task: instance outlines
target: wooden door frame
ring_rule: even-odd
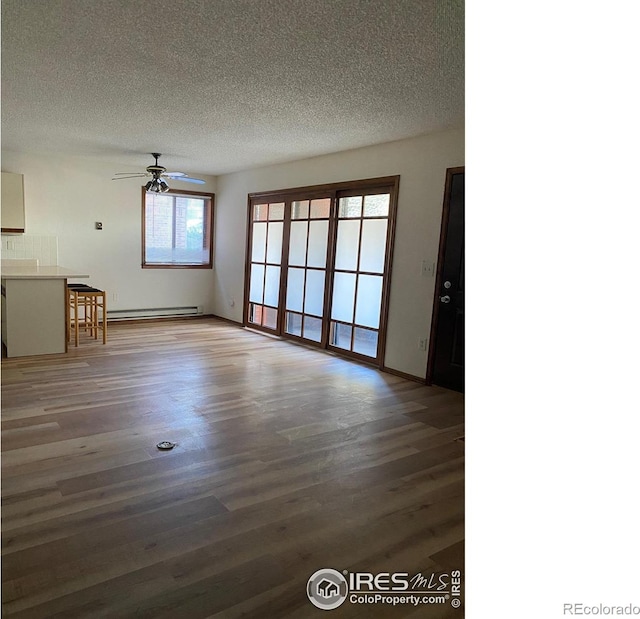
[[[376,366],[381,370],[385,370],[384,361],[390,298],[390,290],[399,190],[400,175],[389,176],[310,186],[249,193],[247,197],[247,225],[245,255],[245,282],[243,300],[243,326],[264,332],[270,335],[317,347]],[[287,206],[295,199],[309,200],[329,197],[332,201],[329,220],[327,261],[325,272],[330,284],[325,283],[325,308],[329,317],[329,327],[319,343],[286,334],[284,330],[284,321],[279,319],[279,328],[274,331],[249,322],[249,307],[253,214],[253,205],[262,201],[272,203],[281,201],[285,203],[283,246],[281,260],[281,269],[287,268],[289,263],[285,261],[285,253],[288,249],[291,219]],[[380,320],[378,330],[378,354],[374,359],[348,350],[331,347],[329,343],[333,286],[338,219],[338,198],[372,192],[379,189],[390,194],[386,244],[386,253],[384,265]],[[286,292],[283,286],[281,271],[279,306],[283,317],[285,312],[284,303]]]
[[[446,169],[445,188],[443,200],[443,206],[436,273],[429,345],[427,363],[426,384],[431,385],[433,381],[433,370],[435,355],[435,338],[437,330],[439,315],[439,293],[442,283],[442,274],[444,263],[444,259],[449,220],[451,191],[453,176],[465,172],[465,166],[460,166]]]

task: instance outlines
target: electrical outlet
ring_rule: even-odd
[[[111,300],[115,302],[116,301],[118,301],[118,294],[114,292],[111,295]]]
[[[229,301],[229,305],[230,307],[234,307],[235,305],[235,300],[232,298],[230,298]]]
[[[419,341],[419,349],[425,351],[427,350],[427,341],[429,341],[425,338],[420,338]]]
[[[427,261],[428,260],[423,260],[421,264],[421,275],[424,276],[433,276],[435,272],[435,263]]]

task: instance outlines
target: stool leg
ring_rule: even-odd
[[[65,331],[66,341],[68,343],[71,337],[71,294],[68,289],[66,292],[66,301],[67,305],[66,312],[66,327]]]
[[[106,344],[107,340],[107,307],[106,292],[103,292],[103,297],[102,309],[103,311],[102,320],[103,344]]]
[[[98,310],[98,295],[94,295],[92,298],[92,325],[93,331],[92,331],[94,339],[97,340],[98,338],[99,321]]]
[[[74,339],[75,347],[78,347],[79,343],[79,311],[78,296],[77,292],[73,292],[74,304]]]

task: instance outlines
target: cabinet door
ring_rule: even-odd
[[[14,173],[2,172],[1,177],[1,226],[2,232],[25,232],[24,203],[23,175]]]

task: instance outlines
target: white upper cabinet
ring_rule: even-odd
[[[25,232],[24,198],[23,175],[6,172],[1,172],[1,226],[2,232]]]

